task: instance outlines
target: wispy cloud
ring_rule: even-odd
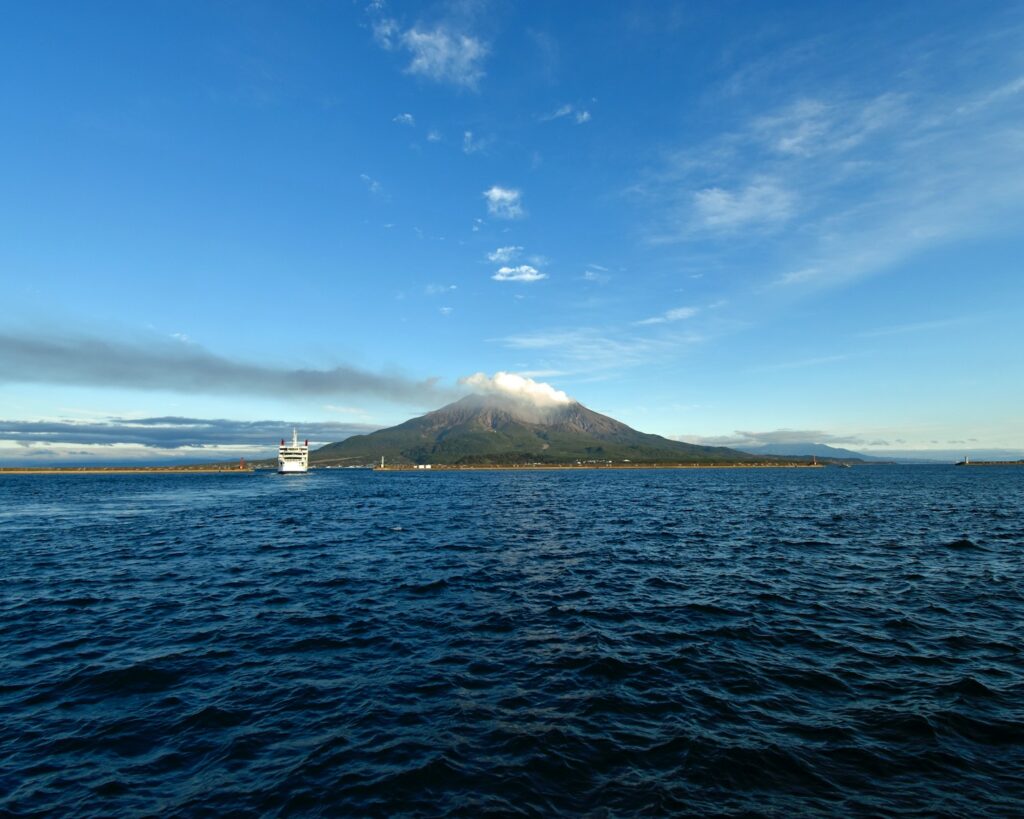
[[[950,328],[967,324],[976,320],[972,317],[954,317],[943,319],[908,323],[864,331],[859,334],[862,338],[870,338],[930,331]]]
[[[365,174],[360,174],[360,178],[370,193],[376,196],[384,195],[383,187],[379,181],[364,173]]]
[[[400,402],[433,402],[449,397],[452,393],[440,386],[437,379],[414,380],[398,374],[380,374],[345,365],[324,369],[289,369],[231,359],[211,352],[198,345],[159,341],[134,343],[90,337],[67,337],[0,334],[0,383],[37,383],[168,391],[182,393],[279,396],[325,396],[359,394]]]
[[[522,204],[521,191],[494,185],[483,193],[487,205],[489,214],[498,218],[507,219],[516,219],[521,218],[526,214]]]
[[[635,324],[642,325],[651,325],[662,324],[679,321],[691,318],[699,313],[699,309],[694,307],[681,307],[668,310],[659,315],[638,321]]]
[[[427,285],[424,289],[425,295],[432,296],[446,294],[456,290],[458,285],[452,284],[446,285],[433,283]]]
[[[542,280],[547,278],[547,274],[541,272],[532,266],[524,264],[515,267],[503,266],[492,276],[492,280],[503,282],[517,282],[530,283]]]
[[[815,267],[810,267],[785,273],[773,282],[774,285],[784,286],[800,284],[812,281],[823,273],[822,269]]]
[[[405,30],[394,18],[376,19],[373,25],[374,39],[379,46],[387,50],[405,50],[412,58],[406,69],[407,73],[424,77],[432,81],[475,90],[484,76],[483,63],[489,51],[483,41],[452,23],[447,22],[428,27],[417,24]]]
[[[611,280],[611,276],[607,267],[592,263],[588,264],[581,277],[583,280],[594,283],[605,284]]]
[[[392,121],[398,124],[411,127],[415,125],[415,117],[410,113],[403,113],[394,117]]]
[[[904,58],[914,69],[900,73],[887,89],[860,97],[822,83],[752,115],[706,142],[682,146],[633,190],[657,209],[657,223],[648,235],[653,242],[719,242],[723,250],[738,237],[749,247],[759,242],[772,249],[758,272],[761,286],[772,283],[798,290],[832,286],[891,268],[915,254],[966,238],[1013,231],[1024,217],[1024,143],[1019,136],[1024,82],[1018,71],[1006,77],[1004,64],[974,73],[974,85],[932,87],[927,79],[934,50],[922,45]]]
[[[561,106],[554,111],[539,118],[542,122],[551,121],[564,118],[571,118],[578,125],[589,122],[592,118],[590,111],[572,104],[566,104]]]
[[[432,142],[439,142],[442,138],[442,134],[437,129],[432,129],[427,132],[426,137],[427,141]]]
[[[693,218],[691,226],[708,230],[728,232],[748,227],[777,225],[788,221],[794,214],[797,198],[795,193],[774,180],[766,178],[756,178],[738,190],[728,190],[717,187],[704,188],[693,193]]]
[[[692,333],[661,333],[652,336],[626,332],[610,327],[584,327],[582,328],[543,331],[511,335],[496,340],[506,348],[531,353],[538,357],[530,369],[553,370],[564,373],[591,373],[616,370],[642,364],[667,355],[677,354],[681,348],[702,341],[701,337]]]
[[[498,248],[486,255],[489,261],[505,264],[512,261],[517,258],[523,252],[523,247],[519,246],[506,246]]]
[[[487,140],[475,137],[472,131],[466,130],[463,135],[463,141],[462,150],[467,155],[484,151],[487,145]]]
[[[804,368],[836,363],[854,358],[854,354],[851,353],[847,354],[841,354],[811,357],[789,361],[763,365],[756,368],[759,371],[772,371]]]

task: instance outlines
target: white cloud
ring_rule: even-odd
[[[415,126],[415,117],[410,113],[403,113],[393,117],[393,122],[406,126]]]
[[[563,391],[556,389],[549,384],[537,381],[519,374],[500,371],[491,376],[481,372],[460,379],[460,383],[470,387],[476,392],[514,398],[526,401],[537,406],[562,406],[572,403],[572,399]]]
[[[635,322],[639,325],[648,325],[661,324],[679,321],[691,318],[699,312],[698,308],[690,307],[682,307],[669,310],[660,315]]]
[[[482,194],[487,201],[488,212],[495,217],[506,219],[517,219],[523,217],[525,213],[521,200],[521,194],[519,190],[505,188],[495,185]]]
[[[523,247],[519,246],[506,246],[498,248],[492,252],[488,253],[487,257],[489,261],[504,264],[511,262],[523,251]]]
[[[515,267],[502,266],[492,277],[493,280],[505,282],[509,281],[530,283],[542,280],[547,278],[547,274],[541,272],[530,265],[523,264]]]
[[[447,317],[451,315],[454,311],[454,308],[448,306],[444,306],[439,308],[439,312],[442,316]]]
[[[441,141],[442,137],[441,133],[435,129],[431,129],[426,135],[426,139],[430,142],[437,142]]]
[[[436,82],[447,83],[472,89],[476,89],[484,74],[482,63],[488,52],[487,47],[477,38],[444,25],[440,25],[432,29],[412,28],[402,33],[397,41],[412,54],[412,59],[407,69],[409,73],[423,76]]]
[[[760,178],[754,180],[738,191],[730,191],[715,187],[696,191],[693,195],[693,202],[696,226],[715,231],[731,231],[744,227],[785,222],[794,214],[796,195],[770,179]]]
[[[576,113],[575,120],[577,124],[583,124],[591,120],[591,115],[589,111],[586,110],[582,110]]]

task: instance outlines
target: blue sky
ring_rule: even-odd
[[[522,3],[465,1],[448,3],[17,3],[4,12],[0,97],[0,284],[6,297],[0,330],[0,460],[155,457],[257,451],[259,435],[296,421],[325,441],[433,409],[460,393],[459,378],[502,370],[525,374],[643,430],[695,441],[736,444],[807,438],[867,451],[1024,449],[1021,306],[1024,278],[1024,7],[1005,3]],[[176,430],[160,439],[125,433],[126,428]]]

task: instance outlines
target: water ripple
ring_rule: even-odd
[[[804,814],[1021,815],[1024,790],[1024,469],[879,468],[870,469],[384,474],[348,470],[286,479],[275,476],[6,476],[0,482],[0,533],[5,569],[0,618],[0,815],[313,814],[321,815]]]

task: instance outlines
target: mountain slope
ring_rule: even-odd
[[[379,462],[382,455],[391,464],[414,463],[458,464],[567,463],[588,460],[644,463],[663,462],[739,462],[750,459],[747,455],[727,448],[697,446],[637,431],[620,422],[595,412],[576,402],[544,406],[492,396],[472,395],[439,409],[392,427],[324,446],[310,455],[313,463],[342,465]]]

